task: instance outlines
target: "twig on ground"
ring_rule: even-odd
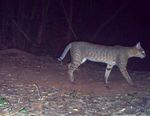
[[[42,98],[38,84],[34,83],[33,86],[35,86],[37,90],[39,98],[39,100],[42,100]]]

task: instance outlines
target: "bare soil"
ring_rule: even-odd
[[[22,85],[26,86],[35,84],[39,87],[47,88],[55,88],[60,89],[66,91],[72,91],[72,90],[80,93],[84,95],[101,96],[109,96],[109,97],[118,95],[122,95],[130,93],[140,93],[143,97],[145,93],[149,93],[150,91],[150,72],[148,71],[129,71],[134,83],[136,83],[137,87],[132,87],[128,85],[128,84],[121,74],[119,70],[116,68],[114,68],[110,75],[109,79],[110,87],[109,89],[105,87],[104,82],[105,65],[103,65],[96,63],[87,62],[81,66],[79,68],[75,73],[75,84],[70,83],[66,71],[67,73],[67,62],[69,62],[65,60],[63,64],[62,64],[55,59],[49,56],[35,56],[31,54],[19,50],[13,49],[8,49],[10,50],[6,50],[0,51],[0,79],[1,87],[4,83],[9,84],[18,85]]]

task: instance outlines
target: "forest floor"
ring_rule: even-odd
[[[0,51],[0,116],[110,116],[128,115],[135,116],[146,116],[150,115],[150,71],[129,71],[130,75],[137,86],[133,87],[129,86],[117,68],[113,69],[110,75],[109,81],[110,83],[110,87],[109,89],[105,87],[104,82],[105,65],[98,65],[98,63],[94,63],[88,62],[82,65],[75,73],[75,84],[70,83],[66,73],[67,71],[67,63],[66,59],[63,64],[59,63],[56,59],[54,59],[49,56],[35,56],[31,54],[18,50],[14,49],[9,49]]]

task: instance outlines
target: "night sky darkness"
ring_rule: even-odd
[[[59,56],[62,51],[67,44],[72,41],[87,41],[100,44],[109,45],[114,45],[118,44],[124,46],[134,46],[139,40],[145,50],[147,55],[146,59],[134,59],[129,61],[129,66],[131,66],[131,69],[150,70],[150,32],[150,7],[149,0],[0,0],[0,49],[15,48],[21,49],[32,53],[39,54],[43,53],[44,55],[48,54],[55,58],[55,57]]]

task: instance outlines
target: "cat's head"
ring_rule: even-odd
[[[134,48],[134,56],[136,57],[145,58],[146,56],[146,54],[139,41],[134,47],[133,50]]]

